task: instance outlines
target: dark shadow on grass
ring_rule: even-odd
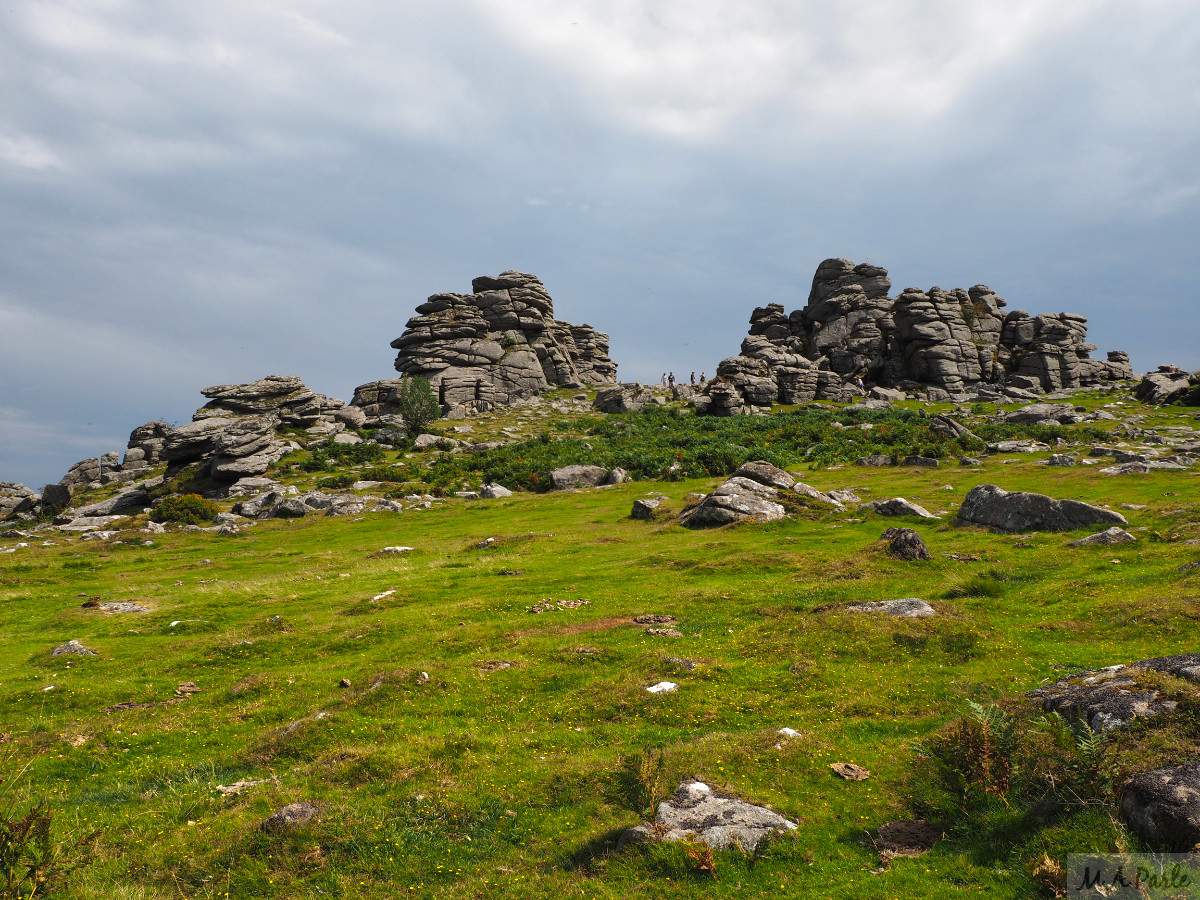
[[[575,871],[590,877],[601,874],[597,863],[616,854],[619,838],[626,828],[618,828],[609,831],[566,853],[560,859],[558,867],[566,871]]]

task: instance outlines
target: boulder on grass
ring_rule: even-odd
[[[1174,766],[1161,768],[1137,776],[1126,786],[1122,802],[1122,811],[1126,819],[1138,834],[1151,845],[1175,851],[1188,851],[1200,843],[1200,759],[1193,759]]]
[[[795,830],[798,826],[772,810],[743,801],[719,795],[707,785],[698,781],[680,783],[673,798],[660,804],[653,824],[640,825],[623,833],[619,841],[619,847],[658,840],[667,841],[696,841],[714,849],[741,849],[752,853],[761,841],[778,832]]]
[[[880,538],[889,541],[887,553],[892,558],[911,561],[931,559],[931,554],[918,533],[914,529],[900,528],[888,528]]]
[[[784,518],[786,514],[785,508],[776,501],[778,490],[743,477],[734,476],[717,488],[696,506],[682,514],[680,523],[690,528],[725,525],[744,520],[753,516],[768,522]]]
[[[985,484],[974,487],[968,494],[961,505],[957,518],[959,524],[978,525],[1006,532],[1049,531],[1065,531],[1095,525],[1128,525],[1127,520],[1116,512],[1075,500],[1057,500],[1041,494],[1022,492],[1008,492],[995,485]]]

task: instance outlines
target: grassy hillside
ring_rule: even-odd
[[[261,522],[235,536],[183,531],[147,536],[136,517],[109,543],[40,531],[25,549],[0,557],[0,761],[14,814],[45,797],[53,814],[53,843],[84,866],[65,876],[64,895],[84,897],[904,897],[1030,897],[1044,890],[1033,870],[1044,855],[1138,846],[1113,814],[1112,799],[1127,775],[1200,749],[1200,715],[1195,704],[1110,742],[1092,795],[1032,812],[1018,795],[957,796],[938,787],[924,744],[976,702],[986,706],[1077,670],[1198,649],[1200,570],[1179,568],[1200,558],[1200,495],[1194,470],[1108,478],[1088,468],[1045,468],[1042,454],[995,455],[968,469],[915,433],[910,451],[940,452],[943,467],[870,469],[836,462],[875,450],[830,423],[853,424],[853,414],[824,413],[800,426],[776,417],[738,421],[745,458],[773,458],[819,489],[854,488],[864,500],[905,496],[944,516],[936,523],[799,507],[788,521],[689,532],[674,519],[693,493],[711,491],[738,454],[706,467],[697,424],[664,412],[600,420],[530,409],[471,420],[479,438],[506,427],[529,441],[482,456],[395,454],[361,465],[393,467],[444,492],[513,472],[520,482],[546,459],[624,464],[642,478],[664,470],[678,446],[679,479],[487,501],[452,499],[429,510]],[[709,872],[681,845],[614,849],[620,830],[644,821],[685,776],[778,810],[800,826],[755,855],[719,851]],[[1127,509],[1136,544],[1068,549],[1083,533],[1004,536],[952,524],[961,497],[981,482]],[[945,835],[928,855],[882,864],[871,835],[885,821],[928,816]],[[879,534],[896,523],[920,530],[934,557],[928,562],[896,562],[883,552]],[[939,615],[912,621],[847,612],[848,604],[903,597],[926,598]],[[321,808],[313,824],[271,835],[256,828],[275,808],[303,799]],[[627,518],[633,500],[655,490],[666,495],[664,515],[650,523]],[[674,615],[681,638],[651,636],[635,615]],[[299,456],[284,463],[302,485],[332,476]],[[1177,411],[1143,411],[1142,427],[1197,424]],[[872,771],[865,782],[841,781],[828,766],[849,761]],[[1090,444],[1096,435],[1073,425],[1039,437]],[[99,655],[50,657],[51,648],[74,638]],[[85,602],[137,602],[149,612],[110,614]],[[667,678],[679,691],[655,696],[644,688]]]

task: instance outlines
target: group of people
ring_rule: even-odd
[[[677,382],[673,372],[663,373],[660,384],[673,388]],[[698,383],[696,374],[693,370],[690,374],[690,384],[695,387]],[[699,384],[703,385],[707,380],[705,372],[701,372],[699,379]]]

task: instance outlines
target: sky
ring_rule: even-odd
[[[79,459],[123,448],[133,427],[156,418],[182,425],[203,402],[201,387],[294,373],[316,391],[349,400],[356,385],[394,375],[391,342],[429,294],[470,290],[471,278],[512,268],[539,275],[554,298],[557,317],[607,331],[620,380],[656,381],[663,372],[711,371],[737,352],[753,307],[773,302],[801,309],[819,261],[838,256],[885,266],[899,289],[991,285],[1015,310],[1084,313],[1099,350],[1127,349],[1138,372],[1166,363],[1200,368],[1200,309],[1195,291],[1200,243],[1200,5],[1191,0],[863,0],[836,4],[821,0],[210,0],[192,4],[97,0],[8,0],[0,5],[0,478],[41,488]]]

